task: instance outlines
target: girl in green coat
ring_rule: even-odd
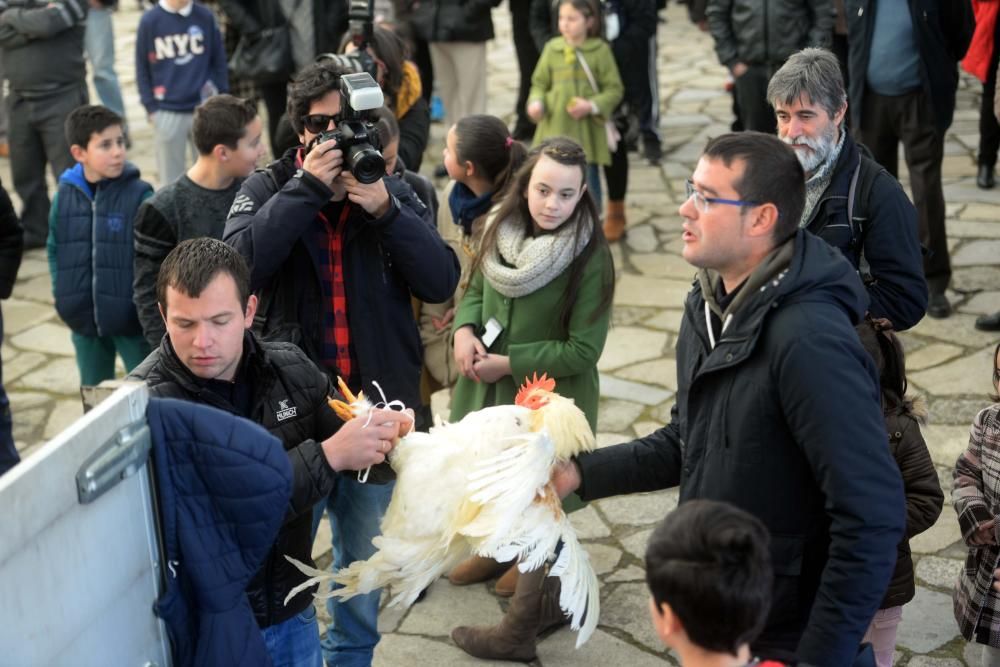
[[[609,328],[614,285],[613,263],[586,180],[587,158],[581,146],[563,137],[543,141],[530,153],[481,242],[479,252],[473,264],[471,283],[454,316],[454,352],[460,375],[452,394],[451,421],[458,421],[469,412],[490,406],[513,403],[518,385],[535,373],[555,378],[557,393],[573,399],[586,415],[592,429],[596,428],[599,388],[597,367]],[[558,604],[558,579],[534,572],[519,576],[508,615],[499,626],[488,628],[457,628],[452,636],[462,649],[481,658],[532,660],[537,633],[564,620]]]
[[[611,47],[600,36],[602,32],[599,5],[593,0],[560,0],[558,8],[558,27],[560,35],[546,43],[533,73],[526,112],[537,125],[534,142],[557,136],[565,136],[573,139],[585,149],[588,164],[587,180],[591,194],[600,210],[602,203],[599,165],[611,165],[611,156],[605,124],[621,101],[624,89]]]

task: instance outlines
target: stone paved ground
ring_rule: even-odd
[[[682,9],[672,4],[659,31],[662,120],[667,156],[659,169],[633,162],[628,201],[629,237],[613,248],[619,275],[613,327],[599,367],[602,373],[602,398],[598,440],[603,446],[650,432],[668,419],[675,388],[674,345],[692,272],[680,256],[680,221],[676,212],[688,177],[707,138],[726,131],[730,119],[730,100],[723,90],[725,73],[716,62],[708,37],[691,28]],[[974,184],[979,86],[963,79],[955,121],[946,140],[944,168],[949,230],[955,270],[953,300],[959,311],[946,321],[926,319],[905,336],[912,389],[928,397],[931,415],[925,435],[945,489],[950,490],[950,469],[965,443],[972,416],[985,404],[990,378],[990,351],[997,338],[973,329],[976,314],[1000,309],[1000,190],[981,192]],[[574,636],[565,629],[540,642],[538,665],[633,665],[674,664],[661,650],[647,620],[642,561],[645,543],[653,525],[677,503],[675,490],[603,500],[574,515],[573,522],[587,546],[602,583],[602,613],[598,632],[581,651],[573,651]],[[44,253],[34,250],[26,255],[12,299],[3,303],[7,337],[2,349],[4,372],[15,418],[15,438],[25,456],[81,414],[77,377],[68,331],[54,314]],[[898,664],[918,667],[972,665],[970,651],[956,634],[949,594],[964,555],[953,511],[947,505],[937,525],[912,541],[918,580],[917,598],[906,607],[899,635]],[[505,606],[486,585],[459,589],[442,580],[432,588],[426,600],[407,612],[386,609],[381,618],[384,637],[376,652],[377,665],[481,665],[465,656],[448,640],[449,629],[460,623],[494,623]],[[137,13],[132,2],[116,16],[118,72],[123,84],[134,143],[131,157],[151,180],[155,173],[149,130],[135,91],[132,58]],[[515,101],[517,76],[506,8],[494,12],[499,35],[490,52],[490,111],[508,117]],[[428,170],[437,163],[444,129],[435,125]],[[316,554],[326,560],[328,539],[317,540]],[[0,159],[0,176],[9,186],[9,163]],[[439,396],[435,407],[442,411],[447,396]]]

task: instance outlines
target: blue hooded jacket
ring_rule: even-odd
[[[288,507],[292,484],[291,463],[280,441],[252,422],[203,405],[179,400],[152,398],[146,413],[151,430],[162,543],[166,564],[166,589],[154,608],[168,626],[175,666],[196,665],[262,667],[272,663],[244,590],[271,549]]]
[[[49,255],[56,311],[75,333],[91,336],[141,336],[142,331],[132,299],[133,267],[133,221],[140,204],[152,194],[152,187],[141,179],[138,168],[127,162],[120,177],[100,181],[93,193],[85,178],[82,165],[78,164],[62,173],[50,220]]]

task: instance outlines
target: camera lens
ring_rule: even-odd
[[[361,143],[351,147],[346,156],[346,163],[354,177],[361,183],[370,184],[380,180],[385,174],[385,161],[380,153],[366,143]]]

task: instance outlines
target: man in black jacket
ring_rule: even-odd
[[[789,55],[807,46],[829,46],[832,40],[833,17],[831,0],[708,0],[706,12],[708,26],[715,43],[715,48],[719,61],[728,68],[734,79],[734,94],[739,106],[741,118],[746,129],[774,133],[775,121],[766,96],[767,84],[774,71],[781,66]]]
[[[904,532],[905,510],[900,474],[887,446],[874,364],[861,346],[853,325],[862,316],[868,300],[859,277],[840,252],[797,226],[804,200],[802,169],[792,150],[774,136],[748,132],[722,136],[709,142],[689,184],[689,198],[682,204],[684,259],[701,270],[687,301],[676,349],[678,392],[670,423],[647,437],[583,455],[558,471],[556,482],[561,493],[574,489],[586,500],[680,485],[680,501],[704,498],[729,502],[757,516],[769,529],[775,576],[772,608],[763,632],[753,646],[754,654],[823,667],[846,667],[852,663],[861,639],[884,594],[896,561],[896,547]]]
[[[806,175],[805,209],[798,225],[819,236],[841,251],[862,274],[871,302],[867,309],[875,318],[888,318],[897,330],[905,330],[917,324],[927,309],[927,290],[918,235],[916,211],[897,181],[870,158],[866,157],[844,129],[847,99],[839,64],[834,54],[824,49],[808,48],[791,56],[769,82],[767,97],[776,112],[779,138],[793,147]]]
[[[855,134],[872,152],[874,158],[894,176],[898,176],[898,145],[903,143],[913,198],[918,213],[920,240],[928,249],[924,269],[930,293],[927,314],[936,318],[949,317],[951,306],[945,294],[951,275],[945,220],[945,206],[941,174],[945,133],[953,119],[958,79],[958,63],[963,57],[972,38],[974,23],[970,0],[847,0],[849,42],[851,120]]]
[[[23,244],[23,232],[9,196],[4,188],[0,184],[0,299],[5,299],[10,296],[22,258]],[[2,380],[2,360],[0,360],[0,476],[20,461],[15,445],[12,433],[12,419],[9,404]],[[0,345],[3,339],[3,317],[0,309]]]
[[[275,664],[317,664],[321,655],[311,589],[299,593],[286,604],[284,600],[290,590],[308,578],[285,559],[286,555],[311,565],[311,525],[313,505],[348,478],[336,473],[360,470],[383,463],[396,437],[412,423],[412,415],[379,410],[368,426],[362,417],[343,423],[326,403],[334,393],[329,378],[290,343],[263,343],[250,332],[258,301],[249,291],[249,271],[243,259],[232,248],[215,239],[201,238],[182,242],[164,260],[157,281],[158,301],[167,331],[158,348],[129,377],[148,382],[153,396],[177,398],[206,404],[255,421],[282,441],[292,464],[294,486],[284,522],[268,557],[247,588],[248,598]]]
[[[255,329],[266,340],[294,341],[327,375],[343,377],[352,390],[363,389],[367,396],[384,396],[416,408],[420,405],[419,381],[422,364],[422,347],[411,305],[411,297],[437,304],[452,296],[459,277],[458,259],[438,234],[426,208],[403,181],[390,176],[365,186],[344,169],[344,158],[334,139],[317,143],[318,133],[335,128],[341,115],[340,72],[328,61],[305,68],[289,91],[288,116],[302,144],[245,181],[234,203],[222,238],[238,250],[251,267],[251,289],[262,296]],[[374,487],[346,480],[331,495],[326,507],[333,526],[335,569],[370,555],[392,488]],[[378,592],[344,602],[329,600],[332,622],[323,648],[327,662],[340,665],[369,664],[377,641]]]

